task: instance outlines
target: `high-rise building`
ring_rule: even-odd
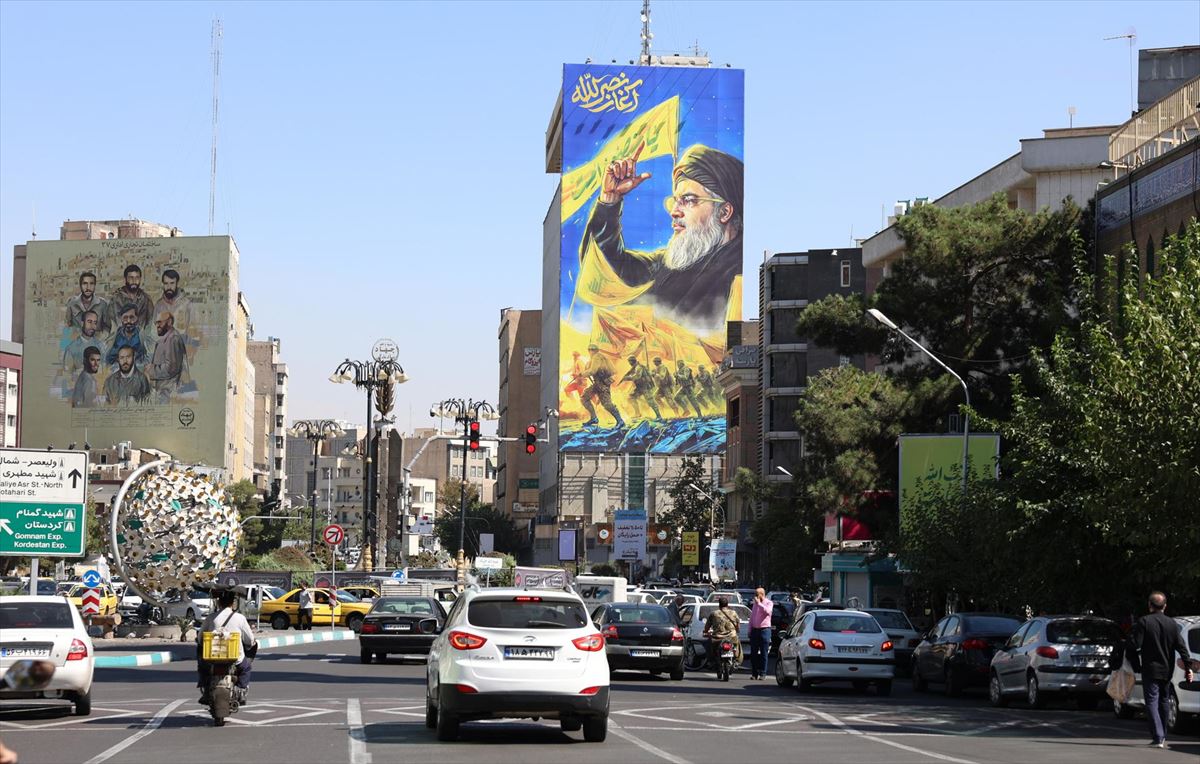
[[[42,444],[87,440],[99,447],[127,441],[172,454],[181,461],[221,468],[229,482],[253,477],[254,371],[245,351],[252,329],[248,304],[238,288],[239,251],[229,236],[183,237],[177,228],[136,220],[114,221],[69,221],[63,224],[58,241],[31,241],[14,248],[14,340],[23,343],[22,440]]]
[[[18,343],[0,339],[0,447],[15,447],[20,445],[21,420],[20,413],[22,361],[22,346]]]
[[[260,490],[281,495],[286,492],[286,477],[287,437],[286,432],[288,368],[280,357],[280,340],[271,336],[265,341],[249,340],[247,353],[254,368],[254,437],[253,452],[255,481]]]
[[[518,310],[507,308],[502,310],[499,333],[499,382],[497,436],[518,439],[512,442],[498,442],[495,506],[512,517],[518,528],[527,527],[536,515],[538,506],[538,457],[527,453],[524,437],[530,424],[537,426],[537,437],[542,439],[544,415],[540,407],[541,350],[541,312],[537,310]]]

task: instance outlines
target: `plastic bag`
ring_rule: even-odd
[[[1110,674],[1106,692],[1115,702],[1123,704],[1127,703],[1135,685],[1136,679],[1130,662],[1127,657],[1120,668]]]

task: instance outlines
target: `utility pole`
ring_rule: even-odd
[[[645,65],[650,65],[651,49],[651,42],[653,35],[650,30],[650,0],[643,0],[643,3],[640,18],[642,23],[641,38],[641,47],[640,64]]]
[[[212,26],[211,39],[211,54],[213,70],[212,115],[212,129],[210,175],[209,205],[208,210],[208,236],[214,234],[218,131],[220,62],[221,52],[220,48],[223,31],[221,22],[219,18],[214,18]]]

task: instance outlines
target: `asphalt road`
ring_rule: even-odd
[[[905,764],[1011,762],[1195,762],[1200,755],[1200,737],[1175,738],[1169,751],[1148,750],[1145,720],[1118,721],[1107,711],[1081,712],[1066,704],[1041,711],[990,708],[981,690],[959,699],[913,692],[903,680],[889,699],[833,687],[802,693],[767,680],[752,683],[745,672],[722,684],[709,674],[689,674],[682,683],[642,674],[619,674],[615,678],[608,740],[602,744],[585,744],[580,733],[563,734],[555,722],[466,723],[459,743],[438,743],[423,724],[423,666],[415,663],[360,664],[355,641],[265,650],[257,659],[249,703],[222,728],[213,728],[206,711],[196,703],[193,665],[182,662],[135,669],[97,669],[91,717],[73,718],[64,704],[44,704],[36,708],[7,701],[0,710],[0,736],[19,753],[22,764],[124,763],[218,764],[444,762],[545,764],[562,762],[787,763]]]

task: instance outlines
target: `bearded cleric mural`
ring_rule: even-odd
[[[712,453],[724,448],[726,405],[712,374],[723,358],[727,321],[740,319],[742,298],[743,148],[743,71],[729,69],[597,66],[568,64],[564,70],[560,277],[560,446],[563,450],[674,453]]]

